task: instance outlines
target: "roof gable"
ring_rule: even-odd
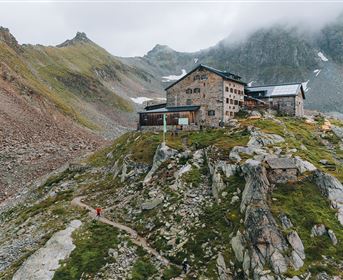
[[[188,73],[182,77],[178,80],[174,82],[164,89],[167,90],[187,77],[197,70],[201,68],[203,68],[223,78],[224,79],[233,81],[239,83],[243,85],[245,85],[247,84],[240,80],[241,78],[241,77],[235,74],[225,71],[221,71],[217,69],[201,64],[200,64],[197,66]]]

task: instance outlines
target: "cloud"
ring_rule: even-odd
[[[87,32],[88,37],[115,55],[124,56],[142,55],[148,51],[156,44],[165,44],[179,51],[196,51],[215,44],[226,37],[233,41],[240,40],[257,29],[278,24],[298,27],[304,31],[312,33],[327,23],[333,20],[342,12],[343,3],[276,3],[253,3],[249,2],[233,3],[186,2],[178,3],[163,2],[153,3],[88,3],[67,3],[49,2],[47,3],[0,3],[0,25],[8,27],[20,43],[26,43],[50,45],[56,45],[74,36],[77,31]]]

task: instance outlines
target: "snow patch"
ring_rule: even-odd
[[[168,82],[178,80],[187,74],[186,70],[184,69],[182,69],[182,74],[180,75],[175,75],[163,76],[162,78],[162,82]]]
[[[198,58],[194,58],[194,63],[195,65],[198,61]]]
[[[252,85],[255,81],[251,81],[247,84],[249,88],[250,87],[252,86]]]
[[[322,59],[321,60],[325,62],[329,60],[324,56],[325,55],[321,52],[318,52],[318,56]]]
[[[312,72],[314,72],[316,77],[318,76],[321,71],[320,69],[317,69]]]
[[[302,84],[303,87],[305,92],[308,92],[310,88],[308,87],[307,86],[310,80],[307,81],[303,83]]]
[[[152,100],[153,100],[153,99],[145,97],[139,97],[135,98],[130,98],[134,103],[138,104],[142,104],[147,101]]]

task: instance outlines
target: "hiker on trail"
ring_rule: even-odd
[[[182,263],[182,268],[185,274],[187,274],[189,266],[188,263],[187,258],[185,258]]]
[[[98,207],[97,209],[96,207],[96,217],[99,218],[100,218],[101,213],[102,209]]]

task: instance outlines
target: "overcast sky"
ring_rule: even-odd
[[[343,10],[343,3],[291,3],[239,2],[224,3],[220,0],[215,3],[194,2],[190,3],[155,2],[108,3],[93,1],[78,3],[61,3],[50,1],[46,3],[22,3],[5,3],[0,0],[0,25],[8,28],[20,43],[55,45],[73,37],[77,31],[84,31],[89,38],[106,49],[114,55],[127,56],[143,55],[156,44],[165,44],[179,51],[196,51],[213,45],[227,36],[233,40],[243,38],[258,28],[271,26],[275,24],[298,26],[310,33],[318,29],[338,16]]]

